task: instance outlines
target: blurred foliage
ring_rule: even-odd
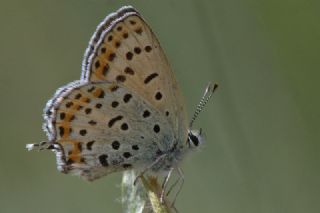
[[[28,153],[24,144],[44,140],[47,136],[41,131],[42,117],[42,108],[57,88],[80,77],[82,56],[91,35],[100,21],[109,13],[129,3],[139,10],[157,34],[179,81],[191,114],[209,79],[221,84],[216,95],[194,125],[206,131],[207,142],[202,150],[186,160],[182,166],[185,174],[185,184],[176,204],[180,212],[261,213],[278,212],[298,213],[302,212],[315,213],[320,211],[319,131],[320,105],[319,91],[320,7],[319,1],[313,0],[298,1],[224,0],[164,0],[160,1],[150,0],[130,1],[97,0],[45,1],[1,0],[0,5],[0,53],[1,141],[0,158],[0,212],[121,212],[120,191],[121,174],[114,174],[92,183],[88,183],[78,178],[64,175],[56,171],[54,155],[50,152]]]

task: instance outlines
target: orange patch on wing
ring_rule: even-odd
[[[66,143],[70,143],[72,144],[72,148],[68,154],[68,159],[71,159],[73,162],[78,163],[83,163],[81,156],[82,146],[83,145],[79,142],[75,141],[69,141]]]
[[[116,91],[119,87],[117,84],[113,83],[112,85],[107,88],[112,92]]]
[[[99,97],[105,92],[100,88],[96,88],[94,92],[93,93],[93,94],[95,97]]]
[[[70,110],[65,113],[65,116],[63,120],[59,121],[57,120],[55,125],[58,127],[57,132],[60,136],[61,138],[65,139],[70,136],[71,132],[72,132],[72,128],[70,127],[70,123],[75,117],[72,111]]]
[[[110,47],[108,47],[107,51],[105,53],[101,53],[98,57],[101,64],[102,65],[98,68],[101,68],[106,65],[109,60],[109,56],[115,52],[114,48]]]
[[[99,80],[104,80],[106,79],[106,75],[108,70],[106,70],[106,67],[108,67],[108,62],[112,61],[113,59],[115,57],[110,57],[115,52],[114,49],[115,48],[102,46],[102,48],[106,48],[107,49],[106,52],[102,53],[99,54],[98,57],[100,65],[99,67],[95,68],[93,73],[96,79],[97,78]],[[112,60],[110,60],[111,58]]]
[[[105,78],[105,76],[103,74],[103,67],[99,67],[99,68],[95,70],[94,75],[96,80],[104,80]]]
[[[64,126],[65,131],[64,129],[63,139],[64,138],[65,138],[69,136],[71,132],[71,128],[69,126],[69,122],[68,124]]]
[[[72,108],[74,110],[79,110],[83,107],[78,104],[74,104]]]
[[[66,113],[65,117],[64,117],[63,121],[67,122],[71,122],[74,118],[74,114],[72,113],[68,113],[70,112]]]
[[[87,103],[91,100],[87,97],[82,97],[80,100],[82,102]]]
[[[136,33],[142,35],[140,34],[144,31],[143,30],[141,26],[136,26],[138,27],[134,28],[134,30]]]

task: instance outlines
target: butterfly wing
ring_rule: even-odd
[[[129,13],[136,13],[135,9],[133,7],[129,6],[125,6],[121,8],[117,11],[117,12],[109,14],[97,27],[96,31],[90,39],[88,48],[86,50],[82,65],[83,66],[83,70],[88,70],[88,66],[90,62],[90,56],[92,55],[93,51],[97,45],[97,43],[107,28],[109,28],[112,23],[113,22],[123,16],[124,14]],[[81,80],[82,79],[87,79],[87,74],[90,74],[87,72],[82,72]]]
[[[98,27],[90,42],[84,58],[83,65],[82,80],[93,82],[105,81],[116,82],[120,83],[129,90],[134,91],[145,101],[147,102],[166,117],[175,135],[175,139],[185,142],[187,135],[187,120],[186,112],[179,88],[170,66],[162,49],[156,37],[150,28],[135,9],[131,7],[124,7],[107,17]],[[169,142],[172,146],[174,141]]]
[[[139,169],[149,165],[153,162],[164,152],[168,151],[177,143],[186,142],[187,132],[186,114],[180,91],[172,71],[156,37],[137,11],[130,7],[124,7],[108,16],[98,27],[90,42],[83,61],[83,69],[80,81],[73,82],[59,89],[54,96],[47,104],[45,111],[45,121],[44,128],[47,132],[49,141],[39,145],[43,148],[49,148],[56,152],[58,168],[61,172],[78,174],[90,181],[113,172],[125,170],[129,168]]]
[[[145,101],[136,93],[118,84],[107,82],[85,82],[77,81],[59,89],[53,99],[49,101],[45,113],[46,122],[44,126],[50,140],[46,146],[52,149],[56,152],[58,169],[65,173],[72,173],[83,177],[89,180],[93,180],[116,171],[121,171],[132,168],[139,169],[151,164],[161,154],[160,150],[164,150],[168,149],[166,141],[172,140],[174,136],[167,119],[157,110],[151,105]]]

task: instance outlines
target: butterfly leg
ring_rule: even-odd
[[[175,180],[175,181],[170,187],[167,193],[166,194],[167,197],[179,182],[180,181],[180,177],[179,175],[178,179]]]
[[[160,198],[160,202],[163,203],[164,199],[164,195],[166,187],[167,186],[172,173],[174,169],[174,167],[170,168],[170,169],[164,180],[162,185],[162,189]]]
[[[174,207],[174,205],[179,194],[182,189],[182,188],[184,184],[184,175],[182,171],[178,166],[177,168],[178,173],[179,175],[179,179],[175,182],[177,183],[181,180],[182,181],[178,190],[177,193],[176,193],[172,203],[171,206]],[[167,194],[168,195],[174,187],[176,184],[173,184]]]
[[[166,157],[167,154],[164,154],[160,156],[148,166],[141,172],[140,173],[135,179],[134,182],[134,184],[135,186],[139,178],[141,178],[144,174],[146,172],[149,170],[155,165],[159,162]]]

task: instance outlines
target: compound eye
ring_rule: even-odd
[[[199,145],[199,141],[198,137],[192,134],[189,134],[189,138],[191,142],[192,142],[194,146],[198,146]]]

